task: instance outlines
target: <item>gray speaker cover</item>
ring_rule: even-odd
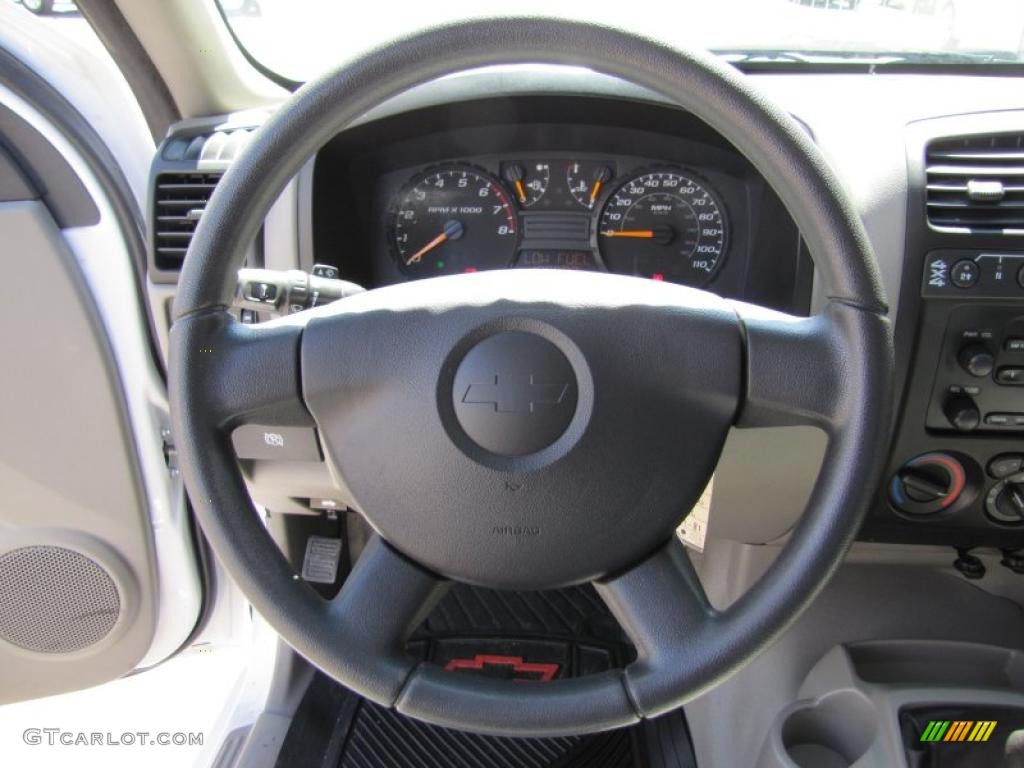
[[[69,653],[82,650],[99,642],[114,628],[121,610],[121,600],[115,584],[107,571],[94,560],[74,550],[52,546],[27,546],[0,554],[0,638],[24,649],[44,653]]]

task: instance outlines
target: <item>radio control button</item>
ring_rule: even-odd
[[[1019,386],[1024,385],[1024,367],[1018,366],[1006,366],[999,369],[996,373],[995,380],[1000,384],[1012,386]]]
[[[995,362],[994,356],[986,345],[979,343],[965,345],[958,354],[958,361],[961,367],[972,376],[980,378],[989,376],[993,369]]]
[[[960,432],[968,432],[977,428],[981,420],[981,415],[974,401],[969,397],[960,395],[952,397],[945,403],[944,412],[951,425]]]

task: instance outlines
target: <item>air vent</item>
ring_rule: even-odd
[[[1024,235],[1024,133],[942,139],[931,143],[926,152],[928,221],[936,228],[963,233],[979,232]]]
[[[154,249],[155,265],[159,270],[172,271],[180,269],[198,222],[216,185],[220,178],[220,174],[202,173],[164,173],[157,176],[154,198]]]

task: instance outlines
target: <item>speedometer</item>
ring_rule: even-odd
[[[727,224],[723,207],[709,188],[691,177],[672,170],[647,172],[631,178],[609,197],[601,213],[598,230],[599,252],[610,271],[701,287],[711,279],[725,258],[727,242]]]
[[[397,196],[392,204],[389,235],[399,265],[410,276],[423,277],[508,267],[513,260],[517,242],[517,217],[510,196],[498,182],[487,174],[467,166],[455,165],[434,168],[416,175]]]

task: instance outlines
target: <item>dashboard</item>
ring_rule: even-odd
[[[389,104],[327,142],[271,210],[248,265],[283,270],[322,264],[341,277],[370,288],[470,270],[540,268],[599,270],[702,287],[719,295],[798,315],[811,314],[822,302],[809,254],[787,209],[752,165],[725,140],[698,120],[647,93],[591,73],[528,70],[475,73],[432,83]],[[836,169],[872,240],[889,300],[896,344],[897,397],[890,456],[859,538],[871,542],[1024,548],[1024,251],[1019,178],[1024,169],[1024,117],[1000,77],[822,75],[758,75],[758,84],[798,117]],[[797,521],[825,452],[824,440],[813,428],[734,431],[716,473],[713,514],[716,536],[751,542],[775,541]],[[197,208],[197,190],[212,190],[226,164],[203,163],[208,150],[227,155],[244,129],[218,119],[179,125],[162,144],[152,175],[150,278],[172,297],[184,234],[163,224],[194,230],[195,220],[164,215],[169,211]],[[270,509],[293,512],[342,508],[349,499],[318,462],[315,436],[308,436],[310,458],[276,461],[243,456],[253,492]],[[828,97],[839,87],[845,94],[844,106]]]

